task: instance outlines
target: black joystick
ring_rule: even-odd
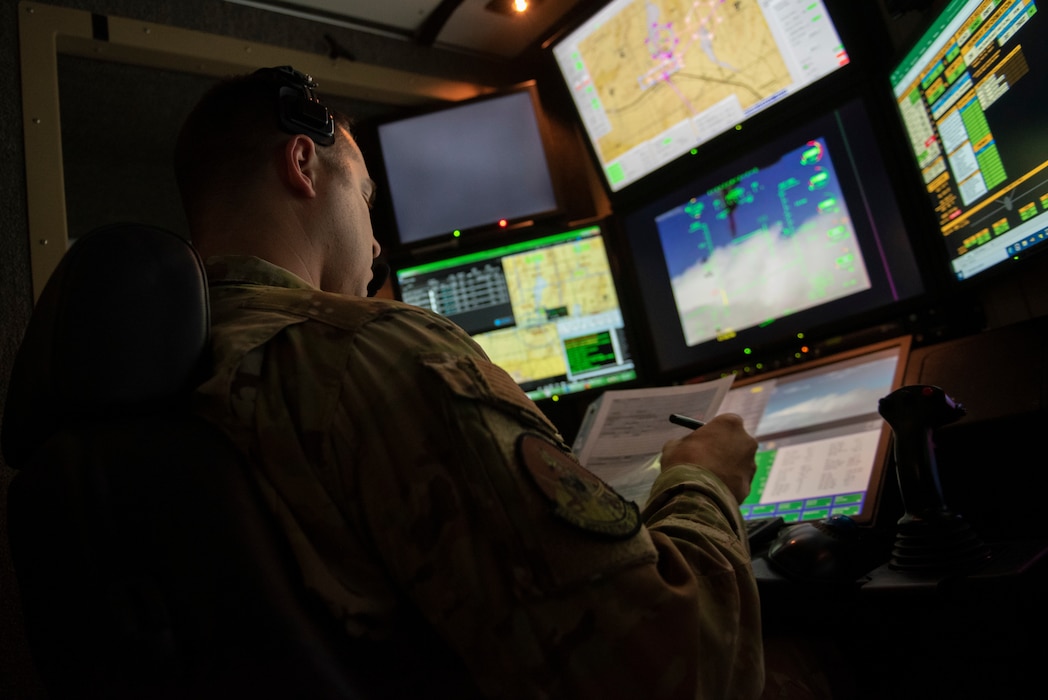
[[[894,435],[894,453],[901,498],[905,513],[898,521],[895,541],[889,565],[892,569],[937,573],[968,568],[986,561],[990,552],[989,548],[960,516],[947,507],[942,491],[934,453],[933,430],[966,416],[966,410],[938,387],[929,385],[912,385],[901,387],[879,401],[879,412],[892,428]]]

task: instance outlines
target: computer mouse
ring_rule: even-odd
[[[769,563],[781,573],[789,578],[802,581],[843,581],[854,577],[855,552],[861,533],[856,523],[846,515],[831,515],[827,519],[799,523],[782,528],[769,546],[766,556]]]

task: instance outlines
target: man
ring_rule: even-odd
[[[349,637],[391,645],[392,669],[418,664],[419,697],[464,697],[472,685],[488,698],[756,698],[764,685],[759,602],[738,505],[750,490],[756,445],[737,416],[721,416],[662,450],[662,472],[642,513],[577,464],[557,430],[505,372],[494,366],[464,332],[442,316],[400,302],[365,298],[378,252],[368,214],[376,190],[346,120],[323,109],[309,77],[285,67],[223,81],[204,97],[180,133],[175,164],[193,239],[209,266],[216,373],[199,389],[200,411],[223,428],[249,457],[270,505],[286,532],[306,581]]]

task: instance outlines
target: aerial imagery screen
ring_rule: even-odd
[[[656,217],[656,223],[686,344],[691,346],[792,313],[868,289],[872,286],[825,139],[817,138],[800,145],[776,161],[748,170]]]

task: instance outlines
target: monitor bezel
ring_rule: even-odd
[[[953,268],[953,259],[947,249],[915,155],[910,147],[910,139],[897,104],[892,76],[905,63],[928,34],[951,10],[951,5],[962,5],[967,0],[945,0],[926,12],[890,55],[883,78],[884,91],[890,103],[889,115],[891,123],[886,125],[892,132],[899,156],[899,179],[914,195],[909,212],[914,245],[924,250],[922,264],[930,287],[947,305],[960,306],[978,305],[974,296],[1008,280],[1018,272],[1025,272],[1035,268],[1048,269],[1048,243],[1041,244],[1006,258],[970,277],[958,278]]]
[[[924,252],[914,244],[908,224],[909,204],[899,182],[889,176],[893,163],[889,153],[879,147],[883,144],[881,109],[875,95],[864,89],[839,92],[834,99],[817,106],[814,115],[771,138],[753,141],[748,148],[714,162],[709,169],[664,191],[660,198],[622,210],[616,221],[620,251],[633,262],[626,281],[631,291],[631,312],[647,343],[642,348],[649,375],[663,382],[684,381],[696,376],[710,377],[728,371],[741,370],[753,375],[805,362],[829,352],[906,332],[924,323],[924,319],[913,316],[926,303],[935,287],[925,274]],[[875,288],[863,293],[872,300],[857,307],[857,300],[848,297],[782,317],[766,327],[741,328],[735,338],[686,346],[663,266],[651,278],[650,265],[659,265],[662,253],[653,224],[647,224],[655,236],[655,251],[640,251],[639,234],[630,228],[634,218],[656,209],[657,202],[677,201],[698,183],[715,183],[723,173],[730,176],[745,161],[778,142],[786,142],[793,134],[811,128],[811,124],[833,119],[837,110],[857,105],[866,108],[869,117],[863,127],[880,151],[884,168],[873,185],[882,201],[889,201],[892,206],[875,212],[875,223],[891,232],[888,236],[909,244],[911,255],[900,255],[897,249],[882,252],[893,258],[892,275],[907,277],[911,289],[895,298],[885,290]],[[862,239],[869,238],[868,221],[858,222]],[[878,271],[873,278],[883,283],[887,273]],[[868,258],[867,265],[882,270],[882,265]]]

